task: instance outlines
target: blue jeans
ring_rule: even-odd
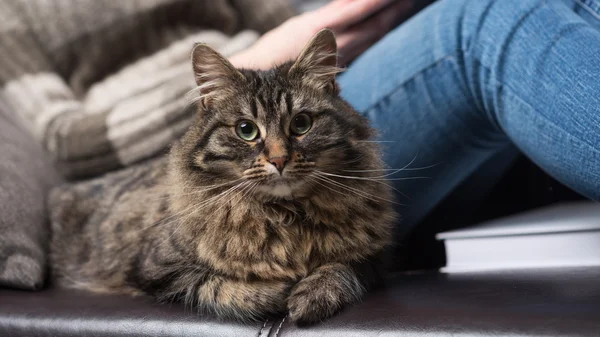
[[[390,33],[353,63],[339,79],[343,97],[371,120],[373,126],[379,130],[386,161],[391,168],[402,168],[410,164],[406,170],[394,175],[394,187],[407,195],[397,197],[409,206],[399,209],[403,219],[402,228],[408,229],[416,224],[459,184],[474,173],[482,177],[481,188],[490,188],[485,182],[494,182],[520,150],[553,177],[591,199],[600,200],[600,0],[439,0]]]

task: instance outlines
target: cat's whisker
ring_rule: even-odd
[[[381,177],[385,177],[389,176],[406,169],[407,168],[409,168],[416,160],[419,154],[419,152],[417,152],[414,157],[410,162],[400,169],[396,171],[394,171],[390,173],[380,176]]]
[[[233,184],[240,181],[244,179],[243,177],[235,180],[220,184],[211,185],[207,186],[201,186],[204,188],[200,189],[195,189],[191,192],[187,193],[175,194],[171,194],[164,196],[159,197],[155,200],[165,199],[173,197],[178,197],[183,196],[201,194],[222,187]]]
[[[397,181],[412,180],[431,179],[431,177],[423,176],[419,176],[415,177],[411,177],[395,178],[391,178],[377,179],[375,180],[388,181]]]
[[[372,172],[389,171],[395,171],[399,169],[367,169],[365,170],[342,170],[340,171],[349,172]]]
[[[347,196],[347,192],[337,190],[330,186],[326,185],[326,184],[319,181],[316,176],[312,176],[314,177],[306,177],[308,178],[315,183],[327,189],[342,195],[343,196]],[[324,181],[323,179],[323,182],[327,182],[329,181]]]
[[[416,160],[419,154],[418,151],[417,153],[410,162],[403,167],[399,169],[392,170],[392,172],[380,176],[372,177],[368,177],[371,178],[384,178],[392,175],[397,173],[408,169]]]
[[[316,174],[315,177],[320,180],[334,185],[344,189],[348,191],[354,192],[356,194],[360,195],[364,197],[372,197],[371,195],[367,193],[341,183],[329,178]]]
[[[358,143],[395,143],[398,141],[373,141],[367,140],[363,140],[361,141],[355,141]]]
[[[246,191],[250,191],[251,190],[259,184],[258,182],[253,182],[255,183],[248,183],[243,187],[241,188],[240,193],[240,201],[243,199],[246,194]],[[221,206],[214,210],[214,213],[218,213],[221,209],[227,205],[232,201],[233,201],[233,197],[228,201],[230,202],[223,202]],[[243,184],[247,182],[242,183]]]
[[[383,179],[381,180],[371,180],[376,183],[382,184],[393,190],[402,196],[410,200],[412,199],[407,195],[396,188],[392,186],[388,182],[389,179]]]
[[[259,182],[256,182],[250,186],[246,192],[241,192],[243,193],[241,197],[240,196],[240,201],[242,200],[252,193],[256,188],[259,184]]]
[[[193,216],[200,210],[206,207],[206,203],[203,207],[198,207],[189,214],[183,219],[180,222],[176,229],[164,240],[158,245],[157,244],[156,249],[166,242],[171,239],[171,238],[186,222],[189,219]],[[220,194],[219,195],[220,198],[214,202],[220,202],[220,200],[224,198],[228,195],[234,192],[238,189],[243,185],[246,183],[244,182],[241,183]],[[217,209],[219,209],[223,206],[221,206]]]
[[[322,181],[330,183],[346,190],[349,191],[353,192],[358,195],[362,196],[366,198],[375,199],[377,199],[395,204],[402,206],[407,206],[407,205],[391,200],[374,195],[371,194],[360,190],[342,183],[326,177],[322,176],[317,173],[317,174],[313,175],[318,179],[321,179]]]
[[[189,210],[190,208],[201,207],[209,203],[218,199],[222,196],[228,193],[233,190],[241,184],[233,186],[226,190],[218,194],[203,200],[199,203],[190,205],[185,211]]]
[[[204,200],[197,204],[193,204],[180,211],[160,220],[157,221],[151,225],[140,229],[139,232],[156,226],[160,224],[160,225],[165,226],[170,224],[175,221],[170,221],[162,224],[160,223],[189,211],[194,208],[202,209],[206,205],[212,202],[217,202],[220,197],[229,192],[240,186],[242,184],[238,184],[226,190],[219,194]]]
[[[200,189],[196,189],[191,192],[175,195],[171,195],[174,197],[180,195],[187,195],[202,194],[225,186],[235,184],[245,179],[241,178],[225,183],[211,186],[207,186],[207,188]]]
[[[332,191],[345,195],[345,193],[334,189],[333,188],[322,183],[317,179],[313,176],[308,176],[307,178],[313,182]]]
[[[166,226],[178,220],[174,217],[176,217],[188,211],[195,206],[191,205],[186,208],[167,217],[161,219],[146,227],[141,228],[135,232],[140,232],[155,227],[159,225],[164,226]],[[176,219],[167,222],[163,222],[165,221],[174,218],[175,218]]]
[[[393,178],[384,178],[390,174],[376,177],[371,177],[351,176],[341,175],[330,173],[315,170],[315,172],[327,176],[340,178],[347,179],[361,180],[374,181],[398,181],[407,180],[426,179],[430,179],[430,177],[421,176],[415,177]]]
[[[408,206],[408,205],[384,198],[370,194],[360,190],[351,187],[336,181],[322,177],[317,177],[320,179],[324,182],[327,182],[334,185],[339,187],[347,191],[352,192],[357,195],[361,196],[367,199],[376,199],[382,201],[388,202],[396,205],[403,206]]]
[[[243,179],[244,178],[240,178],[233,180],[218,184],[208,185],[203,185],[199,187],[205,188],[209,188],[223,186],[227,185],[232,184],[239,181]],[[168,188],[173,187],[170,185],[157,184],[157,187]],[[201,188],[200,190],[202,190]]]
[[[196,209],[193,211],[196,212],[202,209],[211,204],[215,204],[221,202],[223,199],[232,194],[238,190],[243,187],[246,182],[243,182],[219,194],[201,202],[201,203],[193,205]]]
[[[396,172],[405,171],[415,171],[429,169],[434,167],[438,165],[439,164],[434,164],[428,166],[416,168],[410,168],[390,169],[377,169],[357,170],[343,170],[341,171],[348,172],[353,172],[357,173],[364,172],[381,172],[392,171]]]

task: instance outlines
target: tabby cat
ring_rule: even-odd
[[[334,75],[338,74],[335,37],[328,29],[314,36],[296,60],[265,71],[237,69],[213,49],[202,43],[194,47],[192,55],[195,78],[198,85],[197,119],[164,159],[158,159],[90,181],[58,188],[51,195],[52,213],[52,256],[53,278],[59,284],[101,292],[137,294],[147,293],[162,301],[182,301],[195,308],[223,318],[254,320],[273,314],[286,314],[298,324],[318,322],[334,314],[344,306],[360,300],[365,292],[376,280],[375,261],[390,239],[390,229],[395,220],[391,189],[382,178],[383,165],[377,144],[371,140],[374,135],[366,120],[339,97]]]

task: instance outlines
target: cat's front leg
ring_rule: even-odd
[[[203,309],[212,313],[222,318],[233,319],[244,321],[253,321],[265,318],[270,315],[279,314],[284,313],[286,308],[286,299],[289,293],[291,287],[289,283],[277,281],[250,281],[236,280],[221,276],[212,276],[197,289],[196,293],[199,298],[198,303]]]
[[[299,282],[292,290],[288,302],[289,317],[299,325],[316,323],[330,317],[339,311],[345,306],[357,302],[361,300],[367,288],[374,284],[370,280],[373,275],[364,275],[358,270],[365,269],[340,263],[329,263],[321,266],[317,268],[310,274]]]

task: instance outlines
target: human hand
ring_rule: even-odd
[[[231,62],[237,67],[256,69],[268,69],[274,66],[296,58],[310,38],[323,28],[329,28],[335,33],[339,52],[339,65],[344,67],[378,40],[396,25],[399,21],[407,16],[412,8],[412,0],[336,0],[314,11],[305,13],[290,19],[278,27],[266,33],[251,47],[245,51],[230,58]],[[393,1],[397,2],[374,16],[368,17]]]

